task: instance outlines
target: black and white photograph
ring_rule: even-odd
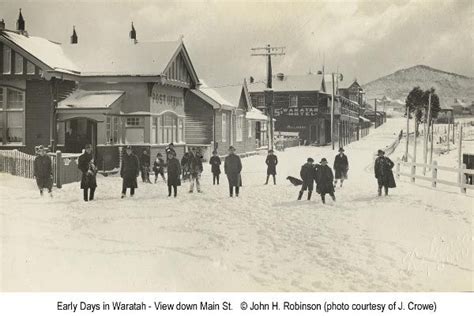
[[[86,0],[0,0],[0,292],[473,292],[474,113],[473,0],[218,1]]]

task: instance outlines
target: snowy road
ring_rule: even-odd
[[[135,199],[120,200],[120,177],[98,178],[97,201],[82,203],[78,184],[67,185],[56,191],[54,199],[40,198],[33,181],[0,174],[0,289],[4,291],[473,291],[472,195],[463,195],[453,190],[437,190],[400,179],[389,197],[376,198],[376,181],[370,168],[375,150],[392,143],[403,124],[402,120],[391,120],[367,137],[346,147],[350,162],[349,180],[336,193],[337,201],[322,205],[317,195],[310,201],[296,201],[298,189],[284,179],[289,175],[298,175],[301,164],[310,156],[318,160],[325,156],[332,165],[335,152],[328,148],[291,148],[279,154],[278,186],[264,186],[265,174],[264,156],[244,158],[243,191],[240,198],[228,199],[226,180],[219,186],[213,186],[208,165],[203,176],[203,194],[187,194],[187,187],[180,187],[177,199],[167,198],[165,184],[140,185]]]

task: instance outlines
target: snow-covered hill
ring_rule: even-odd
[[[265,186],[265,156],[256,156],[243,159],[243,188],[240,198],[228,198],[227,180],[223,179],[220,186],[213,186],[209,167],[205,166],[202,194],[187,194],[187,185],[179,187],[178,198],[167,198],[165,184],[140,184],[135,198],[120,199],[121,182],[119,177],[98,177],[97,201],[82,202],[78,183],[66,185],[60,190],[55,190],[53,199],[39,196],[33,181],[0,173],[0,273],[0,290],[7,291],[472,291],[472,192],[466,196],[448,188],[433,189],[428,185],[414,184],[402,179],[388,197],[376,197],[377,187],[372,168],[374,152],[392,142],[404,124],[403,120],[392,119],[358,143],[353,143],[346,148],[350,163],[349,180],[336,191],[337,201],[322,205],[317,195],[310,201],[296,201],[298,189],[284,179],[289,175],[296,176],[308,156],[318,161],[325,156],[332,163],[335,152],[327,147],[309,147],[291,148],[279,153],[278,184]]]
[[[427,89],[434,87],[440,99],[442,106],[448,106],[453,104],[455,98],[464,99],[469,105],[474,99],[474,78],[465,76],[436,69],[423,65],[419,65],[404,69],[399,70],[393,73],[370,82],[363,85],[363,87],[367,92],[368,99],[381,98],[384,96],[405,101],[406,97],[413,87],[419,86],[423,89]]]

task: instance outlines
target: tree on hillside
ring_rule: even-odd
[[[440,110],[441,110],[440,105],[439,96],[435,93],[435,89],[432,87],[431,89],[424,91],[422,99],[425,113],[425,116],[424,121],[427,122],[428,120],[427,116],[429,103],[429,96],[431,93],[431,120],[430,125],[432,121],[432,119],[437,117]]]

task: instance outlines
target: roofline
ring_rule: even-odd
[[[185,61],[189,66],[190,67],[192,80],[194,81],[194,85],[199,85],[199,79],[192,63],[186,48],[183,42],[181,41],[179,45],[177,47],[175,51],[163,70],[163,74],[167,72],[167,71],[171,65],[172,62],[177,56],[181,51],[184,51],[184,57]]]

